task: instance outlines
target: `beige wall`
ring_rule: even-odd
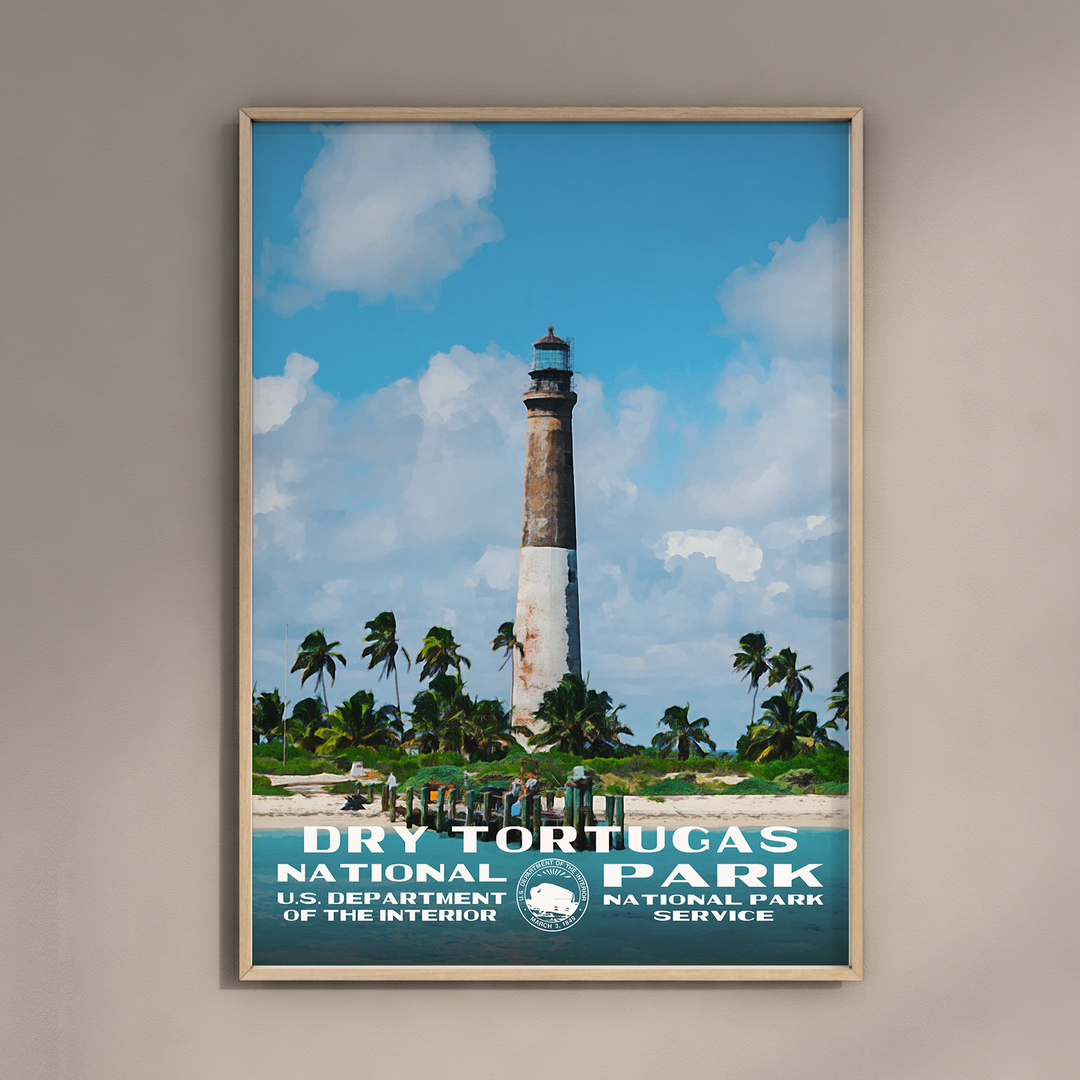
[[[1077,755],[1077,458],[1080,9],[1074,2],[766,0],[719,3],[208,0],[162,3],[7,0],[0,30],[3,358],[0,458],[3,463],[3,883],[10,900],[0,924],[7,1076],[32,1080],[412,1075],[652,1077],[1053,1078],[1075,1076]],[[238,985],[235,978],[232,704],[234,662],[236,108],[242,104],[861,104],[867,109],[867,979],[858,985],[478,986]]]

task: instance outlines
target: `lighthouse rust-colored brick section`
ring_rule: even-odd
[[[524,650],[515,660],[514,720],[535,730],[543,726],[534,719],[544,693],[557,685],[567,673],[581,674],[576,538],[572,414],[577,397],[572,388],[572,341],[557,337],[549,325],[547,335],[534,343],[530,382],[522,398],[528,411],[522,534],[520,553],[515,633]]]

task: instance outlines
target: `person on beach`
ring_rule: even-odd
[[[534,774],[530,773],[525,784],[525,793],[528,795],[535,795],[539,793],[540,786],[537,778]]]

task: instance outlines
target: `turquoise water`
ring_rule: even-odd
[[[536,930],[520,913],[513,893],[527,867],[549,855],[533,852],[503,852],[493,843],[480,843],[476,854],[464,854],[462,841],[428,834],[420,838],[415,856],[406,854],[401,840],[392,834],[383,842],[384,854],[346,852],[344,829],[341,849],[333,853],[304,853],[301,830],[256,831],[253,836],[253,954],[256,965],[391,965],[395,964],[600,965],[846,965],[848,961],[848,830],[799,829],[796,850],[784,853],[762,851],[760,830],[742,830],[753,853],[716,849],[725,832],[709,831],[709,852],[689,854],[672,849],[670,832],[662,852],[552,853],[576,865],[584,873],[590,893],[587,909],[577,924],[555,934]],[[414,877],[417,863],[444,867],[447,878],[459,864],[475,879],[485,863],[492,878],[503,877],[507,882],[372,882],[370,868],[354,871],[359,879],[351,884],[341,863],[395,864],[392,875]],[[764,864],[768,869],[761,887],[716,885],[718,863]],[[605,863],[650,863],[654,872],[648,880],[625,879],[621,888],[604,888]],[[797,880],[787,889],[774,884],[773,863],[801,866],[820,863],[812,872],[820,888]],[[278,864],[305,865],[308,877],[321,862],[337,881],[278,881]],[[492,921],[420,922],[422,909],[450,911],[494,912]],[[660,888],[667,875],[679,864],[688,864],[709,884],[705,887],[679,882]],[[705,920],[658,921],[654,914],[676,912],[709,912]],[[416,921],[379,922],[382,910],[407,911],[417,910]],[[771,921],[727,921],[734,912],[772,912]],[[340,910],[370,911],[372,921],[336,921]],[[821,904],[788,905],[788,894],[820,896]],[[604,897],[636,896],[639,906],[605,905]],[[469,893],[463,905],[437,896],[450,892]],[[346,904],[332,894],[353,893],[357,903]],[[402,891],[416,894],[416,903],[402,904]],[[472,904],[473,893],[489,894],[486,902]],[[314,894],[314,903],[301,901],[300,893]],[[646,846],[652,846],[652,830],[645,830]],[[769,898],[751,905],[752,894]],[[728,912],[720,922],[711,912]],[[707,902],[691,904],[691,895]],[[419,894],[431,893],[426,905]],[[783,905],[767,902],[781,896]],[[496,903],[494,893],[506,894]]]

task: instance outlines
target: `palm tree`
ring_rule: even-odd
[[[761,762],[773,759],[784,760],[814,752],[820,746],[840,746],[828,736],[828,730],[835,730],[836,723],[831,720],[819,726],[816,712],[800,709],[799,699],[785,691],[765,701],[760,722],[748,730],[746,743],[742,752],[745,757]]]
[[[256,695],[253,686],[252,735],[252,742],[257,744],[261,735],[269,741],[272,736],[280,732],[285,707],[277,688],[272,691]]]
[[[323,701],[316,697],[308,697],[296,703],[289,721],[289,733],[294,744],[309,752],[315,752],[322,740],[317,732],[324,726],[325,713]]]
[[[400,650],[411,670],[411,660],[407,652],[396,639],[396,620],[393,612],[387,610],[365,624],[365,629],[371,632],[362,640],[371,643],[363,650],[362,657],[369,658],[368,668],[372,669],[381,664],[383,669],[379,676],[380,680],[392,672],[394,676],[398,713],[401,714],[401,707],[396,658]]]
[[[831,695],[827,700],[827,706],[833,713],[833,721],[843,720],[845,724],[845,729],[849,729],[849,696],[848,692],[849,678],[849,673],[845,672],[838,678]]]
[[[598,710],[597,720],[594,725],[589,750],[591,755],[599,757],[615,757],[625,746],[620,736],[624,734],[632,734],[632,730],[620,722],[617,715],[620,710],[626,707],[624,702],[612,709],[610,696],[603,694],[607,699],[607,710]]]
[[[410,749],[415,749],[421,753],[434,753],[439,750],[441,742],[443,704],[440,700],[435,688],[436,678],[429,688],[421,691],[414,696],[410,718],[412,726],[403,733],[402,745]]]
[[[514,621],[507,621],[500,625],[496,635],[491,642],[492,650],[497,653],[500,649],[504,650],[504,659],[499,668],[500,672],[506,665],[507,661],[514,658],[515,653],[524,657],[524,645],[516,639]],[[510,704],[510,713],[513,714],[514,665],[512,664]]]
[[[336,662],[340,661],[342,666],[348,666],[344,655],[333,650],[341,643],[337,641],[327,642],[323,630],[314,630],[306,636],[298,649],[292,672],[303,670],[301,685],[310,677],[315,675],[322,691],[322,699],[329,711],[328,699],[325,686],[325,676],[328,672],[333,686],[336,676]]]
[[[553,747],[562,752],[580,756],[602,754],[616,750],[622,745],[619,736],[631,732],[618,721],[618,713],[625,705],[613,706],[609,693],[588,689],[588,681],[575,673],[565,676],[557,686],[545,692],[536,713],[536,719],[545,723],[546,727],[530,737],[529,744],[535,748]]]
[[[769,672],[769,655],[771,650],[767,643],[763,632],[745,634],[740,640],[741,652],[733,653],[734,670],[743,672],[741,680],[749,677],[748,693],[753,691],[751,719],[750,723],[753,724],[760,679]]]
[[[438,672],[431,679],[428,688],[415,695],[411,717],[412,726],[404,735],[405,744],[427,754],[442,751],[464,754],[468,740],[468,731],[472,710],[472,701],[466,693],[460,677]]]
[[[472,753],[481,760],[494,760],[504,755],[506,748],[517,745],[516,734],[529,735],[531,730],[523,725],[512,724],[512,714],[503,707],[501,702],[495,699],[483,699],[475,702],[472,717],[471,733]]]
[[[385,705],[377,709],[373,692],[360,690],[345,701],[335,710],[325,715],[328,725],[319,729],[315,734],[324,741],[317,748],[319,753],[333,753],[342,747],[393,747],[399,745],[403,726],[394,705]]]
[[[439,673],[432,678],[428,688],[414,696],[411,729],[405,733],[403,744],[427,753],[439,751],[460,754],[466,758],[499,756],[505,746],[515,744],[514,732],[528,733],[528,729],[511,726],[509,715],[499,701],[493,699],[475,700],[467,693],[459,676]]]
[[[418,661],[423,660],[424,664],[419,677],[421,682],[436,674],[445,674],[452,666],[460,677],[462,664],[471,668],[471,661],[458,653],[459,645],[454,639],[450,629],[443,627],[433,626],[429,630],[418,653]]]
[[[805,688],[813,693],[813,683],[801,673],[813,670],[811,665],[799,667],[797,663],[797,654],[788,647],[773,656],[770,665],[770,673],[767,686],[782,684],[782,690],[797,701]]]
[[[465,691],[460,675],[450,676],[447,672],[433,677],[430,684],[439,714],[439,751],[467,756],[471,739],[471,730],[473,707],[472,699]]]
[[[706,745],[715,752],[716,745],[706,732],[710,721],[705,716],[691,722],[689,718],[689,702],[684,707],[672,706],[667,709],[658,724],[668,727],[668,731],[660,731],[652,738],[652,744],[665,758],[674,747],[679,761],[685,761],[692,756],[706,757],[702,744]]]

